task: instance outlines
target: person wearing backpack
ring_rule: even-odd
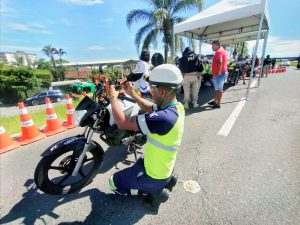
[[[270,66],[272,62],[271,57],[270,59],[270,55],[267,55],[265,60],[263,62],[263,71],[262,76],[263,78],[265,73],[265,79],[268,75],[268,71],[269,73]]]
[[[201,82],[201,73],[203,70],[203,66],[201,61],[195,53],[188,47],[186,47],[182,55],[182,56],[179,60],[179,68],[181,71],[183,75],[184,79],[183,83],[184,95],[184,106],[186,109],[189,108],[189,102],[192,101],[193,105],[194,108],[199,107],[198,100],[198,93],[200,88]],[[190,93],[191,91],[192,99],[190,99],[190,98]]]

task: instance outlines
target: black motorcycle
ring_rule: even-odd
[[[110,146],[123,144],[127,146],[127,150],[137,158],[136,152],[145,142],[145,136],[141,132],[120,130],[118,128],[114,121],[109,100],[108,98],[96,98],[100,100],[96,102],[86,96],[82,100],[76,108],[74,112],[74,118],[75,124],[81,127],[86,127],[83,134],[63,139],[53,144],[42,154],[42,158],[35,169],[34,178],[36,184],[39,189],[48,194],[59,195],[68,194],[79,190],[91,182],[98,173],[103,162],[104,151],[100,144],[91,139],[95,133],[99,133],[101,139]],[[135,101],[124,95],[119,98],[120,106],[126,115],[131,116],[136,115],[140,113],[140,109]]]
[[[230,84],[236,85],[238,82],[239,78],[241,74],[240,67],[236,65],[233,69],[230,69],[227,77],[227,82]]]

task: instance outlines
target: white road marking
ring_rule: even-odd
[[[246,99],[244,98],[242,98],[233,111],[221,128],[218,132],[218,135],[224,136],[228,136],[234,124],[243,108],[246,102]],[[257,80],[256,78],[251,84],[250,87],[251,88],[255,87]]]

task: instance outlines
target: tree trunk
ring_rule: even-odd
[[[165,63],[167,63],[168,55],[168,45],[169,44],[165,43],[164,51],[164,55],[165,59],[164,58]]]
[[[28,98],[28,95],[26,90],[24,90],[24,95],[25,93],[26,98]]]

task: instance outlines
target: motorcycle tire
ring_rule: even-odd
[[[87,152],[82,164],[78,172],[78,175],[73,178],[72,173],[80,154],[72,148],[66,146],[57,150],[54,154],[47,156],[43,157],[37,166],[35,171],[34,178],[36,184],[39,189],[44,192],[48,194],[55,195],[64,195],[69,194],[75,192],[79,190],[91,182],[98,173],[103,162],[103,150],[100,145],[96,145]],[[53,165],[56,161],[60,161],[58,165]],[[58,178],[56,175],[53,174],[58,174]]]

